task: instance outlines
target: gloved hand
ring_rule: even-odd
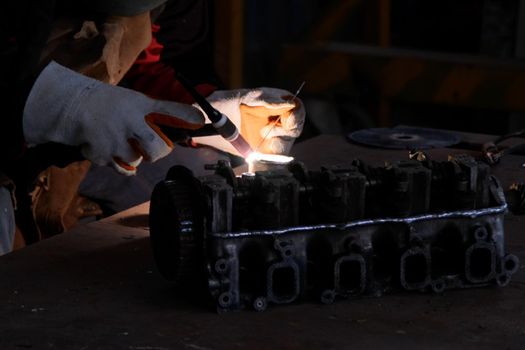
[[[173,147],[173,143],[160,131],[159,124],[176,128],[197,129],[203,125],[204,117],[198,109],[190,105],[173,102],[155,100],[135,91],[103,83],[74,72],[52,61],[42,72],[33,86],[26,103],[23,116],[23,128],[26,141],[31,145],[53,142],[81,147],[82,154],[97,165],[111,165],[119,172],[126,175],[136,174],[136,168],[143,158],[149,161],[154,161],[167,155]]]
[[[215,108],[230,118],[233,123],[237,126],[241,134],[251,146],[255,150],[262,153],[285,154],[289,152],[294,141],[302,131],[305,118],[305,111],[302,103],[298,98],[292,99],[294,95],[285,90],[273,88],[262,87],[255,89],[226,90],[213,92],[207,99]],[[194,138],[195,142],[211,146],[233,154],[240,155],[226,140],[219,136]]]

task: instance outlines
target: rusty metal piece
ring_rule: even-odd
[[[411,160],[415,160],[421,162],[425,161],[430,160],[428,156],[425,152],[418,150],[412,150],[410,151],[409,152],[409,159]]]
[[[523,152],[525,148],[525,144],[521,144],[508,148],[500,148],[498,145],[504,141],[511,138],[517,137],[521,137],[525,136],[525,130],[520,130],[504,135],[500,136],[493,141],[487,142],[483,144],[482,149],[482,156],[485,161],[490,165],[494,165],[500,162],[501,158],[506,155],[511,154]]]
[[[483,158],[488,164],[493,165],[499,163],[500,160],[503,155],[503,152],[499,150],[499,149],[494,142],[489,142],[482,145],[482,154]]]

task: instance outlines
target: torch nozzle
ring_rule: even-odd
[[[242,155],[242,157],[246,158],[251,154],[253,153],[253,149],[251,147],[247,142],[242,136],[242,135],[238,134],[238,136],[235,140],[229,141],[232,146]]]
[[[245,158],[253,152],[252,148],[242,136],[233,122],[225,115],[216,109],[195,89],[193,84],[188,81],[182,74],[178,73],[177,77],[179,81],[190,94],[208,117],[212,123],[213,126],[222,137],[226,140]]]

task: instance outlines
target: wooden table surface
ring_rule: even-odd
[[[523,349],[525,343],[525,272],[522,266],[508,287],[449,291],[442,295],[407,293],[335,303],[331,305],[307,304],[273,307],[262,313],[248,311],[217,315],[188,296],[181,295],[157,273],[149,245],[147,222],[148,202],[109,218],[75,228],[71,231],[4,256],[0,258],[0,349],[134,349],[151,350],[174,349],[339,349],[343,348],[386,349]],[[292,153],[313,170],[323,164],[343,163],[356,157],[377,164],[407,158],[406,151],[381,150],[350,144],[343,137],[321,136],[297,145]],[[525,262],[525,245],[524,218],[509,215],[506,220],[507,249]],[[525,179],[524,156],[510,156],[493,169],[505,185]],[[428,152],[433,159],[444,160],[448,154],[466,152],[458,149],[439,149]],[[483,136],[467,135],[472,140],[483,140]]]

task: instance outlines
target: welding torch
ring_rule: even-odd
[[[184,145],[190,145],[193,137],[202,137],[220,135],[225,139],[245,158],[249,156],[253,151],[251,147],[241,135],[238,129],[232,121],[225,115],[213,107],[194,87],[183,75],[177,73],[177,78],[186,90],[194,99],[211,121],[211,124],[205,124],[201,128],[194,130],[189,130],[164,126],[159,126],[161,130],[172,142]],[[30,172],[36,174],[49,166],[54,165],[61,167],[65,166],[74,161],[80,161],[85,159],[78,146],[70,146],[58,144],[52,142],[28,149],[24,158],[24,164],[36,164],[35,170]],[[49,154],[56,154],[58,157],[48,157]]]
[[[195,89],[193,84],[178,72],[177,78],[180,83],[193,98],[207,116],[211,122],[211,125],[219,135],[223,137],[227,141],[245,158],[249,156],[254,151],[251,147],[244,138],[243,138],[238,129],[235,125],[227,116],[216,109]],[[205,134],[209,129],[209,123],[202,128],[201,134]],[[199,136],[197,132],[191,136],[195,137]]]

